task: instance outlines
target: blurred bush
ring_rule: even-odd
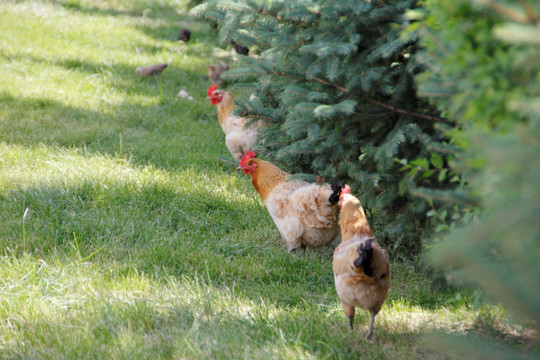
[[[418,35],[424,50],[415,56],[430,69],[417,77],[420,94],[429,98],[448,117],[456,120],[459,126],[451,130],[451,135],[465,152],[451,165],[466,180],[469,199],[479,202],[482,213],[475,221],[469,220],[451,231],[433,250],[431,259],[433,263],[446,269],[452,279],[480,287],[493,302],[500,302],[516,322],[528,328],[540,331],[540,81],[540,2],[533,0],[508,1],[498,0],[457,0],[450,2],[427,0],[424,9],[409,15],[419,18],[426,14],[426,18],[409,29]],[[437,337],[438,341],[430,340],[431,348],[441,347],[446,351],[468,359],[479,358],[501,359],[521,358],[520,354],[512,349],[495,348],[467,339],[453,339]]]

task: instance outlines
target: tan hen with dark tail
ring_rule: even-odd
[[[345,186],[341,193],[339,203],[341,210],[339,222],[342,236],[342,243],[334,250],[333,263],[333,270],[336,290],[345,314],[349,319],[349,323],[352,330],[356,307],[370,311],[370,319],[366,339],[372,337],[375,316],[379,313],[388,293],[389,287],[390,265],[386,251],[381,248],[374,238],[366,217],[359,200],[349,193],[349,187]]]

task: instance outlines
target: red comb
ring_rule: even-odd
[[[345,194],[349,194],[351,193],[351,189],[350,189],[349,185],[345,184],[347,185],[344,185],[341,191],[340,196]]]
[[[217,85],[213,85],[209,87],[207,92],[207,96],[210,96],[216,89],[217,91],[218,86]]]
[[[255,153],[252,151],[248,151],[250,152],[245,153],[241,160],[240,161],[240,166],[243,167],[244,167],[247,160],[255,157]]]

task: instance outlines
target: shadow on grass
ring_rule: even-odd
[[[266,214],[253,202],[247,206],[240,201],[230,200],[206,191],[193,189],[181,190],[159,185],[150,185],[133,189],[134,185],[127,182],[112,183],[83,180],[74,185],[62,184],[61,178],[44,184],[12,190],[2,195],[0,211],[4,214],[4,225],[0,230],[0,248],[22,249],[22,242],[11,242],[25,226],[25,247],[31,253],[47,259],[51,256],[73,257],[73,247],[76,237],[78,253],[83,257],[96,253],[91,260],[105,266],[112,262],[129,273],[135,269],[144,273],[164,273],[176,276],[206,274],[216,285],[243,289],[255,300],[275,292],[275,286],[295,287],[307,291],[331,280],[331,276],[320,263],[308,266],[309,261],[315,261],[314,253],[303,258],[289,256],[281,243],[269,244],[280,239],[271,230],[271,238],[250,239],[251,223],[264,227],[272,226]],[[284,301],[302,302],[297,289]],[[329,259],[325,259],[324,264],[329,265]],[[26,219],[21,215],[27,211]],[[202,178],[194,181],[204,182]]]
[[[0,54],[8,65],[16,69],[18,64],[40,64],[46,67],[58,67],[86,75],[86,87],[97,87],[79,96],[92,95],[78,107],[45,98],[18,98],[6,92],[0,94],[0,141],[32,147],[41,144],[70,148],[75,147],[106,154],[132,156],[135,163],[151,164],[168,169],[196,165],[197,161],[201,162],[200,167],[208,166],[216,162],[215,156],[208,158],[207,153],[228,155],[223,143],[223,138],[215,117],[215,109],[209,110],[209,105],[205,99],[207,86],[199,87],[208,81],[205,67],[195,71],[188,63],[185,68],[178,54],[179,61],[165,69],[158,78],[142,78],[135,74],[136,67],[143,64],[132,66],[107,62],[94,62],[75,57],[55,58],[21,52],[17,54]],[[52,0],[50,1],[71,11],[98,16],[121,16],[140,17],[146,9],[152,9],[144,15],[157,21],[141,22],[135,25],[148,34],[158,39],[169,39],[177,21],[190,22],[204,30],[201,36],[206,37],[206,25],[195,22],[185,15],[179,14],[175,6],[157,1],[135,1],[124,4],[127,9],[100,8],[73,0]],[[139,45],[138,50],[147,53],[161,53],[169,44]],[[179,99],[176,94],[184,88],[196,99],[192,102]],[[119,96],[113,102],[101,89]],[[190,46],[170,44],[190,50]],[[193,51],[206,51],[204,46]],[[174,53],[175,49],[165,49]],[[175,28],[174,37],[178,34]]]
[[[170,16],[180,10],[179,8],[167,4],[163,4],[163,2],[158,0],[146,0],[140,1],[134,0],[124,3],[123,9],[120,9],[108,7],[99,7],[85,4],[81,4],[80,0],[48,0],[48,2],[69,10],[91,15],[108,16],[123,16],[138,17],[142,16],[145,10],[154,10],[160,14],[166,16]]]
[[[49,0],[53,3],[69,10],[91,16],[146,18],[154,24],[150,25],[137,25],[137,28],[149,36],[159,40],[164,40],[177,41],[179,33],[182,28],[188,28],[192,33],[192,41],[202,42],[211,40],[216,34],[208,30],[210,26],[194,19],[188,15],[188,11],[172,5],[163,3],[163,1],[155,0],[133,1],[126,4],[127,9],[106,8],[82,4],[76,0]]]
[[[112,259],[127,271],[135,269],[151,274],[158,269],[175,276],[209,274],[216,286],[235,287],[255,301],[265,298],[283,305],[300,306],[308,300],[317,303],[335,302],[331,266],[331,247],[307,252],[305,257],[289,255],[265,209],[236,200],[227,201],[222,196],[203,190],[204,177],[216,171],[235,173],[230,165],[216,161],[213,155],[224,149],[220,131],[213,115],[208,124],[194,121],[184,126],[171,119],[151,120],[142,116],[149,108],[139,106],[119,107],[110,115],[69,107],[55,101],[17,98],[4,94],[0,98],[0,104],[6,104],[0,122],[5,130],[0,137],[3,141],[33,148],[39,143],[67,147],[84,147],[91,153],[118,155],[122,150],[118,134],[133,133],[123,138],[123,149],[134,157],[134,164],[152,165],[168,170],[180,167],[194,167],[202,180],[195,179],[192,189],[184,192],[150,183],[141,188],[129,184],[112,184],[82,179],[75,185],[55,184],[12,190],[2,200],[1,212],[12,216],[2,238],[8,239],[21,228],[24,209],[32,209],[27,225],[29,251],[48,256],[57,252],[71,254],[76,233],[84,257],[99,250],[92,260],[105,265]],[[413,269],[396,277],[388,300],[406,298],[409,304],[435,309],[447,305],[443,294],[431,292],[426,283],[419,284]],[[17,108],[36,112],[25,115],[38,122],[21,122]],[[209,124],[215,127],[214,139],[209,131]],[[186,136],[185,142],[178,141],[180,136]],[[156,107],[150,106],[150,112],[154,113]],[[1,247],[14,246],[5,242]],[[197,144],[196,137],[205,140]],[[172,158],[171,153],[182,154]]]
[[[0,248],[22,246],[10,242],[22,228],[25,209],[30,211],[25,221],[28,251],[46,258],[50,256],[73,256],[73,246],[76,236],[81,258],[95,253],[90,261],[106,266],[111,262],[128,273],[135,269],[144,273],[169,274],[177,277],[186,276],[207,277],[217,287],[234,288],[255,302],[263,298],[285,306],[310,306],[336,301],[331,266],[331,248],[308,250],[304,256],[290,255],[265,209],[256,202],[224,197],[205,190],[202,185],[210,172],[201,169],[191,181],[193,186],[177,188],[169,183],[163,184],[149,183],[142,186],[119,179],[88,179],[81,173],[82,179],[67,181],[51,179],[47,182],[9,191],[0,198],[0,213],[7,214],[4,227],[0,230]],[[403,272],[393,280],[393,288],[389,295],[388,303],[404,297],[409,305],[433,309],[446,306],[446,297],[439,293],[432,293],[411,273]],[[402,281],[410,281],[409,287],[403,287]]]
[[[214,116],[208,115],[208,105],[205,100],[189,102],[179,100],[174,92],[160,94],[156,79],[129,79],[136,84],[131,90],[150,96],[152,86],[156,92],[155,96],[160,103],[144,105],[126,102],[101,106],[102,112],[84,108],[69,106],[54,100],[29,98],[19,98],[7,93],[0,93],[0,141],[31,147],[41,144],[70,148],[76,147],[103,154],[120,155],[129,154],[137,164],[152,164],[162,168],[187,167],[192,166],[200,161],[204,167],[217,162],[214,156],[210,157],[206,155],[226,150],[222,140],[223,135]]]
[[[286,309],[268,310],[258,309],[252,312],[241,306],[234,306],[237,299],[227,298],[214,292],[207,292],[203,285],[202,291],[186,294],[178,294],[181,299],[170,299],[171,306],[158,310],[152,302],[136,297],[127,302],[116,299],[105,299],[99,305],[98,311],[92,311],[85,320],[85,327],[74,326],[69,332],[45,322],[22,322],[18,325],[24,333],[34,335],[28,338],[22,353],[29,347],[50,349],[49,338],[43,335],[44,330],[57,335],[57,341],[68,346],[54,346],[56,356],[70,346],[78,348],[78,358],[109,358],[112,350],[120,344],[123,358],[140,358],[131,354],[157,354],[164,358],[231,359],[266,359],[285,358],[281,354],[286,354],[288,358],[313,359],[323,358],[340,359],[393,359],[416,358],[418,336],[407,332],[396,332],[393,346],[388,346],[388,330],[379,332],[372,341],[364,341],[362,331],[350,332],[347,326],[339,324],[335,317],[324,314],[290,314]],[[89,337],[93,346],[84,346]],[[222,301],[231,302],[224,309]],[[62,309],[60,313],[69,320]],[[126,337],[133,341],[124,342]],[[430,355],[430,359],[439,359]]]
[[[26,223],[29,251],[47,257],[59,252],[72,257],[74,235],[78,238],[83,258],[99,250],[92,260],[105,266],[112,259],[129,273],[133,268],[150,274],[158,270],[176,276],[209,274],[215,286],[236,287],[254,301],[264,298],[289,306],[300,306],[308,300],[323,303],[335,300],[331,270],[331,247],[308,252],[304,257],[289,255],[265,208],[252,204],[247,206],[242,201],[225,199],[204,189],[205,176],[211,178],[213,173],[234,172],[232,165],[216,161],[213,155],[225,150],[220,131],[214,117],[207,123],[190,122],[182,125],[173,119],[149,120],[140,113],[155,112],[155,106],[117,107],[111,115],[71,107],[46,99],[20,99],[2,93],[0,100],[4,107],[0,121],[3,131],[0,137],[2,141],[33,148],[40,144],[72,148],[85,148],[84,154],[110,154],[113,158],[125,151],[131,155],[133,165],[152,165],[169,171],[176,168],[195,168],[196,175],[189,192],[150,183],[140,187],[130,184],[108,183],[107,179],[89,180],[83,175],[76,185],[60,181],[11,190],[2,196],[0,212],[5,215],[1,248],[14,247],[7,239],[16,239],[22,225],[22,215],[27,207],[31,213]],[[435,293],[426,298],[427,288],[397,286],[389,298],[410,298],[410,304],[435,308],[445,305],[443,298]],[[412,272],[400,279],[400,285],[415,282]],[[20,109],[28,109],[25,117],[34,121],[21,121]],[[132,134],[124,137],[121,146],[119,134]],[[209,124],[215,127],[214,136],[209,130]],[[179,157],[171,157],[171,153],[178,153]],[[204,139],[198,144],[196,138]],[[178,140],[185,135],[184,142]]]
[[[16,64],[21,63],[28,63],[39,64],[51,67],[60,67],[69,71],[76,71],[93,77],[87,79],[88,83],[92,81],[94,77],[100,77],[108,85],[119,91],[132,95],[149,96],[161,95],[165,91],[165,95],[176,95],[176,91],[178,87],[187,82],[199,82],[207,79],[207,74],[205,70],[199,72],[184,68],[180,65],[172,64],[168,67],[159,75],[155,77],[141,77],[135,73],[137,67],[150,64],[139,64],[131,66],[123,64],[107,62],[93,62],[72,57],[70,58],[59,58],[41,57],[25,53],[19,54],[5,54],[0,49],[0,58],[4,58],[7,62]],[[157,46],[137,45],[138,49],[147,53],[159,53],[163,51],[162,47]]]
[[[74,234],[78,237],[80,256],[97,253],[90,260],[105,266],[113,260],[128,272],[134,269],[148,273],[162,270],[177,277],[196,274],[208,274],[215,286],[234,287],[254,301],[269,299],[283,305],[299,305],[308,301],[318,303],[335,302],[329,252],[308,252],[304,258],[288,254],[265,210],[236,201],[228,202],[219,196],[196,189],[184,193],[152,186],[136,189],[115,185],[106,187],[92,182],[81,181],[77,186],[50,185],[9,191],[2,200],[2,213],[13,215],[5,223],[2,247],[13,246],[8,240],[21,228],[24,209],[29,208],[32,212],[27,221],[28,250],[46,257],[59,252],[72,257]],[[171,79],[191,76],[200,81],[201,76],[169,68],[158,78],[141,79],[134,75],[134,68],[126,65],[93,63],[74,58],[56,60],[24,55],[9,57],[83,72],[89,75],[106,75],[115,88],[131,95],[160,98],[158,105],[114,104],[102,112],[69,106],[49,99],[16,98],[6,93],[0,94],[1,128],[0,141],[31,147],[41,144],[70,148],[80,147],[96,153],[116,155],[124,153],[132,154],[135,164],[150,164],[170,170],[179,166],[216,169],[215,159],[205,154],[219,154],[223,147],[223,140],[213,112],[208,116],[208,105],[184,104],[175,101],[179,81]],[[147,2],[149,8],[155,9],[146,16],[156,19],[163,15],[163,22],[155,26],[140,26],[141,30],[158,39],[170,39],[176,26],[170,15],[175,10],[155,2]],[[99,9],[73,5],[72,9],[89,14],[108,16],[141,16],[143,8],[124,11]],[[446,303],[432,298],[430,306],[443,307]],[[413,304],[421,305],[422,297],[411,296]],[[142,48],[147,52],[160,52],[160,47]],[[176,119],[174,114],[182,114],[183,120]],[[404,297],[412,294],[403,290]],[[64,6],[67,1],[57,1]]]

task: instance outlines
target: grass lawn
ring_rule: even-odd
[[[4,359],[338,359],[419,359],[443,357],[423,349],[423,335],[439,330],[490,338],[531,351],[533,346],[524,329],[507,324],[503,310],[486,305],[474,306],[473,296],[433,290],[429,279],[414,264],[394,262],[388,299],[376,321],[373,341],[364,341],[368,312],[358,312],[355,331],[350,331],[336,296],[331,271],[332,247],[308,252],[304,257],[290,255],[248,177],[217,157],[230,158],[214,109],[205,98],[208,85],[206,64],[222,61],[233,62],[234,55],[222,50],[210,26],[187,15],[185,0],[5,0],[0,3],[0,357]],[[157,78],[144,78],[135,74],[136,67],[167,62],[170,66]],[[179,30],[185,26],[193,31],[190,44],[176,42]],[[194,97],[193,102],[176,96],[182,88]]]

